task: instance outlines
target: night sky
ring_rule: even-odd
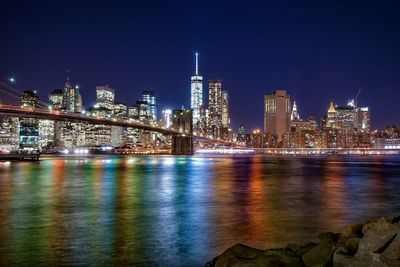
[[[46,101],[48,93],[54,89],[63,87],[68,68],[73,84],[79,84],[85,106],[93,106],[95,99],[95,86],[107,84],[116,90],[116,99],[131,105],[140,97],[142,90],[156,90],[159,111],[165,108],[190,107],[190,77],[194,72],[194,51],[200,51],[200,72],[205,79],[204,87],[208,88],[208,79],[221,79],[223,88],[230,91],[231,117],[235,132],[240,123],[244,123],[247,130],[263,127],[263,95],[283,87],[297,101],[301,118],[314,114],[319,118],[327,109],[331,100],[336,104],[345,104],[362,88],[358,104],[372,107],[372,128],[400,123],[399,109],[400,91],[400,5],[393,1],[282,1],[268,3],[245,1],[142,1],[56,1],[0,1],[0,78],[3,82],[10,76],[15,76],[17,80],[16,87],[23,89],[37,89]],[[204,90],[204,98],[208,99],[208,90]]]

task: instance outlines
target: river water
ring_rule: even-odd
[[[400,157],[378,156],[359,157],[355,156],[278,157],[264,156],[229,156],[219,157],[189,156],[185,157],[167,156],[149,156],[123,157],[104,156],[88,158],[45,158],[38,162],[0,162],[0,265],[24,265],[47,266],[61,265],[96,266],[201,266],[230,246],[239,242],[262,248],[283,246],[290,242],[312,240],[320,231],[338,231],[346,224],[379,217],[400,215]]]

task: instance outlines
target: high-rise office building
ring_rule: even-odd
[[[370,108],[368,107],[361,107],[357,108],[357,128],[359,131],[368,132],[370,131]]]
[[[36,90],[25,90],[21,96],[20,97],[20,106],[34,108],[39,106],[39,97]]]
[[[111,115],[114,107],[114,103],[115,95],[114,90],[107,85],[103,86],[96,86],[96,102],[97,106],[101,108],[105,108],[109,110]]]
[[[83,107],[82,102],[82,98],[79,91],[79,87],[77,86],[74,88],[71,84],[69,77],[67,77],[66,82],[64,88],[63,104],[63,108],[65,111],[79,113],[81,112]]]
[[[146,101],[147,103],[149,116],[151,116],[152,123],[157,121],[157,117],[156,98],[155,93],[154,91],[146,90],[142,92],[142,101]]]
[[[8,150],[15,150],[19,148],[19,118],[5,117],[0,119],[0,145],[1,149]]]
[[[294,100],[293,105],[291,116],[291,120],[299,120],[300,118],[297,108],[296,100],[295,102]]]
[[[224,90],[223,92],[222,90],[222,126],[225,128],[229,128],[230,126],[229,108],[229,95],[228,91]]]
[[[208,122],[209,134],[214,138],[220,138],[221,136],[222,124],[222,88],[221,81],[219,80],[213,80],[209,81],[209,124]]]
[[[290,131],[291,105],[290,101],[290,97],[285,90],[277,90],[270,94],[264,95],[264,132],[273,134],[277,136],[277,140],[282,142],[282,135]]]
[[[198,54],[196,51],[195,56],[195,73],[191,78],[191,108],[193,112],[193,124],[195,128],[197,124],[197,123],[200,119],[200,109],[203,104],[203,77],[199,75],[198,60]],[[197,129],[194,130],[197,131]]]
[[[243,145],[246,141],[246,134],[245,129],[243,124],[241,124],[238,131],[237,140],[235,141],[242,143]]]
[[[128,114],[128,109],[126,104],[120,103],[115,103],[113,109],[113,117],[117,119],[126,119]]]
[[[39,137],[39,120],[35,118],[21,118],[19,121],[19,148],[25,150],[35,150],[39,149],[39,145],[38,141]],[[39,97],[36,91],[25,90],[23,94],[20,98],[20,106],[27,108],[33,108],[38,107],[39,101]]]
[[[63,93],[61,89],[54,89],[49,95],[49,104],[50,104],[49,108],[53,110],[62,110],[63,106]]]
[[[166,109],[162,111],[162,117],[160,122],[160,126],[166,128],[170,128],[172,124],[172,110],[170,109]]]
[[[356,129],[357,117],[356,109],[354,106],[348,105],[346,106],[339,106],[335,107],[336,111],[337,128],[341,129],[345,129],[350,132],[350,131],[354,131],[355,127]]]
[[[323,128],[328,129],[333,129],[337,128],[337,118],[336,109],[332,102],[331,102],[325,118],[324,123],[325,124]]]

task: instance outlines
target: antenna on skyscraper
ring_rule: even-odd
[[[358,98],[362,90],[360,89],[359,89],[357,94],[355,98],[355,106],[357,109],[358,102]]]
[[[198,52],[195,53],[195,59],[196,57],[195,61],[196,59],[195,73],[196,76],[198,76]]]

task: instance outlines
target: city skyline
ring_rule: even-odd
[[[74,3],[58,3],[39,7],[26,3],[20,5],[10,2],[2,2],[2,10],[13,10],[1,18],[0,33],[7,38],[0,45],[0,78],[15,76],[18,86],[24,89],[38,89],[42,95],[62,86],[59,82],[64,79],[66,69],[71,70],[71,79],[80,85],[81,94],[90,107],[94,102],[93,88],[100,84],[108,84],[120,92],[117,100],[131,99],[133,103],[142,90],[153,90],[157,92],[161,110],[168,107],[185,105],[190,108],[190,93],[188,83],[193,72],[193,53],[198,50],[201,55],[200,67],[204,82],[220,78],[230,93],[232,128],[237,129],[242,122],[248,128],[262,128],[263,113],[261,96],[280,88],[287,90],[298,104],[300,114],[321,117],[331,101],[338,103],[344,103],[355,96],[359,88],[363,90],[358,100],[373,110],[373,128],[383,128],[390,124],[399,124],[399,119],[393,111],[398,95],[396,89],[400,83],[397,73],[400,68],[397,50],[400,40],[396,33],[399,18],[394,15],[399,6],[391,1],[380,5],[350,1],[346,5],[322,3],[303,6],[267,3],[257,7],[250,4],[244,7],[234,3],[227,6],[216,2],[210,10],[207,1],[196,7],[205,19],[196,19],[189,16],[192,3],[178,1],[173,3],[141,3],[110,6],[98,1],[93,9],[90,4]],[[102,14],[107,14],[108,20],[102,22],[97,19]],[[224,12],[224,19],[218,18]]]

